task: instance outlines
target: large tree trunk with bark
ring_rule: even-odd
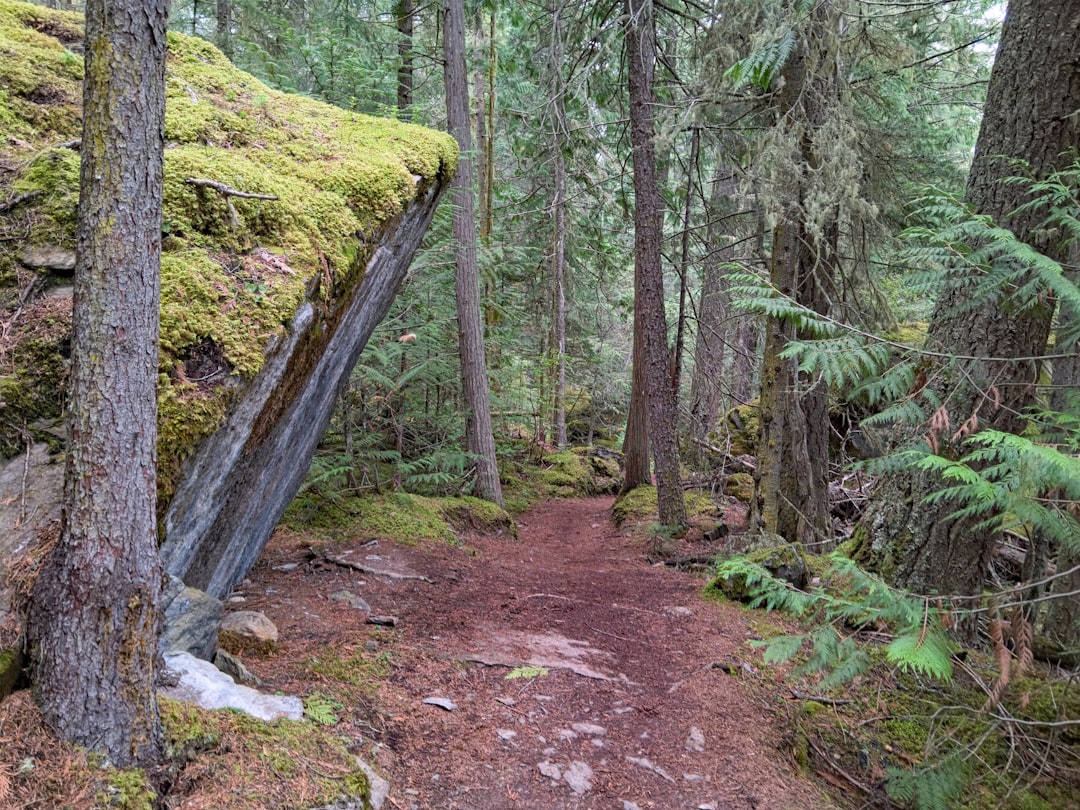
[[[466,424],[466,449],[475,456],[476,467],[476,493],[479,497],[503,504],[493,435],[480,303],[473,179],[473,159],[468,107],[467,74],[465,60],[465,22],[463,0],[447,0],[445,13],[444,44],[445,65],[444,71],[449,129],[460,145],[461,155],[452,190],[459,348],[465,401],[469,412]]]
[[[415,6],[415,0],[395,0],[394,11],[399,38],[397,45],[398,56],[396,104],[399,118],[409,120],[412,102],[414,78],[413,63],[413,41]]]
[[[1044,214],[1034,211],[1012,215],[1027,198],[1022,186],[1001,181],[1020,172],[1012,161],[1025,161],[1033,178],[1042,178],[1070,162],[1065,150],[1080,148],[1080,130],[1074,116],[1080,105],[1080,36],[1080,4],[1056,0],[1013,0],[1009,5],[987,93],[985,111],[965,197],[977,211],[1012,229],[1017,236],[1056,258],[1052,245],[1039,243],[1038,226]],[[959,279],[942,290],[931,319],[926,347],[955,356],[985,358],[964,362],[961,371],[947,376],[936,389],[945,405],[935,422],[952,426],[933,437],[942,453],[956,453],[954,431],[964,423],[976,428],[1018,433],[1024,426],[1024,411],[1032,403],[1041,367],[1034,359],[1045,352],[1053,313],[1052,298],[1034,307],[1019,307],[1004,289],[1000,300],[985,300],[972,309],[973,286],[970,279]],[[929,506],[922,499],[945,485],[937,477],[916,470],[885,480],[858,528],[857,558],[899,586],[922,592],[976,594],[983,586],[997,534],[977,526],[981,518],[956,520],[949,518],[959,505],[946,499]]]
[[[568,140],[565,111],[565,85],[562,75],[564,59],[564,36],[563,15],[566,4],[559,2],[552,9],[551,39],[548,51],[548,67],[551,83],[551,98],[549,102],[551,126],[551,151],[554,187],[551,208],[553,232],[552,258],[553,339],[553,405],[552,432],[556,446],[561,450],[567,448],[566,399],[566,201],[567,173],[564,152]]]
[[[69,448],[60,539],[46,560],[35,587],[28,625],[34,693],[48,724],[63,738],[106,753],[115,766],[150,765],[162,757],[163,743],[155,690],[159,598],[162,580],[156,537],[156,473],[159,277],[160,266],[166,2],[96,1],[86,4],[84,117],[69,405]]]
[[[667,339],[661,252],[663,203],[657,182],[655,149],[652,82],[655,63],[655,22],[651,0],[627,0],[628,19],[625,35],[628,67],[631,139],[633,154],[635,212],[635,367],[643,365],[649,436],[655,465],[660,523],[671,526],[685,526],[687,519],[680,473],[675,394],[671,381],[671,367]],[[637,321],[641,323],[643,353],[637,354]]]
[[[750,522],[751,528],[819,549],[833,537],[828,498],[828,444],[830,425],[828,416],[827,389],[823,380],[800,372],[796,362],[779,356],[790,340],[803,337],[792,321],[768,316],[765,329],[765,350],[759,403],[760,423]],[[780,126],[787,126],[795,140],[793,159],[801,180],[791,191],[793,203],[783,213],[773,232],[770,278],[772,285],[785,295],[816,312],[827,313],[835,268],[836,217],[832,217],[818,234],[807,224],[806,176],[820,169],[821,158],[814,138],[824,116],[820,100],[837,77],[826,53],[809,53],[804,34],[781,71],[784,82],[780,94]],[[827,5],[821,5],[807,26],[828,25],[831,12]]]

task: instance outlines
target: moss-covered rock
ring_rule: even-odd
[[[159,509],[163,559],[169,572],[214,595],[222,595],[250,567],[301,480],[339,390],[375,325],[390,305],[457,161],[457,145],[449,135],[394,121],[364,116],[275,91],[234,67],[209,42],[169,32],[167,57],[159,379]],[[0,310],[6,326],[0,344],[0,461],[25,451],[29,438],[59,446],[70,348],[71,264],[78,196],[82,22],[80,16],[22,3],[0,0],[0,241]],[[229,191],[254,192],[264,199],[239,197]]]
[[[741,502],[749,504],[752,501],[754,492],[754,482],[751,474],[738,472],[727,476],[724,487],[725,494]]]
[[[161,496],[167,503],[183,460],[200,440],[218,427],[239,386],[260,371],[268,347],[281,338],[302,301],[318,286],[317,296],[338,296],[357,281],[381,230],[418,195],[418,189],[454,171],[457,147],[446,134],[352,113],[273,90],[232,66],[210,43],[170,32],[168,41],[165,174],[163,224],[160,408]],[[79,167],[78,149],[62,145],[79,137],[83,62],[76,52],[82,37],[81,17],[26,4],[0,0],[0,124],[7,137],[0,147],[0,165],[15,167],[0,174],[0,204],[26,198],[0,215],[0,304],[16,305],[22,291],[64,285],[63,277],[19,262],[27,245],[74,247]],[[70,296],[59,295],[23,305],[0,357],[0,391],[8,417],[0,426],[0,454],[9,457],[24,445],[17,435],[24,424],[58,419],[62,412],[67,363]],[[244,191],[275,195],[277,200],[239,199],[187,181],[204,178]]]

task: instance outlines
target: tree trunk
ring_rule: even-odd
[[[216,43],[225,55],[232,60],[233,54],[233,41],[231,28],[232,24],[232,0],[217,0],[216,7]]]
[[[552,10],[552,20],[548,67],[550,74],[552,95],[550,102],[552,133],[551,149],[554,187],[552,205],[553,249],[552,253],[554,332],[553,429],[555,444],[560,450],[566,448],[568,443],[566,419],[566,295],[565,286],[566,264],[566,165],[564,154],[567,138],[565,111],[565,88],[562,73],[564,59],[563,44],[564,31],[562,17],[566,5],[559,2]]]
[[[1063,259],[1050,244],[1040,244],[1038,226],[1044,215],[1037,211],[1011,215],[1027,199],[1022,186],[1000,182],[1018,172],[1012,161],[1026,161],[1030,175],[1040,180],[1072,160],[1065,152],[1080,147],[1080,130],[1073,119],[1080,106],[1080,85],[1075,68],[1080,61],[1080,5],[1053,0],[1011,0],[989,83],[983,119],[965,196],[975,210],[1012,229],[1017,236],[1057,259]],[[952,427],[937,440],[942,453],[956,452],[950,433],[973,418],[978,428],[1020,433],[1025,424],[1023,413],[1033,402],[1041,365],[1030,359],[1044,354],[1053,317],[1053,300],[1028,308],[1017,306],[1003,290],[1003,301],[985,301],[971,309],[972,288],[962,279],[942,291],[931,318],[926,347],[961,357],[995,358],[967,362],[961,373],[946,376],[937,390]],[[859,526],[856,557],[898,586],[922,592],[974,594],[982,590],[997,534],[976,525],[985,517],[957,520],[949,518],[959,505],[946,499],[929,506],[922,499],[946,484],[927,473],[917,471],[891,476],[883,484]]]
[[[696,332],[693,357],[693,369],[689,399],[691,451],[699,467],[704,461],[699,442],[708,442],[709,433],[714,429],[723,400],[724,377],[723,373],[727,336],[728,300],[722,276],[725,272],[723,265],[733,259],[734,255],[724,218],[735,190],[734,173],[726,166],[720,166],[711,188],[706,231],[706,255],[702,268],[703,279],[696,312]]]
[[[768,316],[765,329],[765,351],[759,403],[760,425],[750,518],[751,528],[820,550],[832,539],[828,497],[828,441],[830,428],[825,382],[800,372],[795,361],[779,357],[789,341],[802,336],[791,321]],[[790,190],[793,202],[783,213],[774,231],[769,275],[774,288],[818,313],[827,313],[835,263],[836,218],[826,224],[823,236],[816,236],[806,224],[806,190],[800,177],[797,187]],[[788,126],[797,143],[792,155],[802,177],[819,170],[820,160],[814,138],[824,119],[820,96],[829,91],[834,69],[825,54],[810,54],[803,35],[782,69],[783,84],[779,100],[780,126]],[[817,8],[808,26],[828,24],[831,10],[826,4]]]
[[[96,1],[86,4],[84,115],[69,404],[69,443],[61,537],[46,561],[34,589],[28,625],[34,693],[47,723],[59,736],[105,753],[116,766],[150,765],[162,757],[163,743],[155,690],[159,600],[162,578],[156,539],[156,441],[165,41],[167,2]]]
[[[643,365],[649,436],[655,465],[660,523],[671,526],[684,526],[687,520],[680,470],[680,460],[677,439],[676,403],[671,381],[670,355],[668,350],[661,251],[663,203],[657,183],[654,137],[652,80],[655,63],[655,24],[652,0],[627,0],[628,20],[625,35],[628,70],[635,204],[635,330],[640,319],[644,353],[634,356],[634,366]]]
[[[397,83],[397,107],[399,118],[407,121],[410,117],[410,109],[412,105],[413,85],[413,38],[415,7],[415,0],[396,0],[394,9],[399,37],[397,46],[398,56]]]
[[[453,224],[456,269],[455,273],[459,344],[464,396],[469,413],[466,424],[466,448],[476,458],[476,493],[479,497],[503,504],[493,436],[480,304],[473,178],[473,163],[465,55],[465,21],[463,0],[447,0],[445,8],[444,44],[446,101],[449,130],[457,140],[461,151],[457,173],[452,186]]]

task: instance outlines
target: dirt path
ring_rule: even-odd
[[[373,575],[305,556],[294,542],[275,541],[252,576],[244,608],[263,609],[278,624],[284,644],[273,657],[252,663],[273,688],[311,688],[311,672],[299,668],[322,650],[390,652],[391,669],[368,711],[349,716],[358,749],[381,766],[393,784],[387,807],[448,810],[584,808],[646,809],[709,808],[716,810],[821,808],[833,805],[816,786],[798,777],[784,740],[784,722],[753,687],[760,678],[742,644],[752,632],[739,608],[701,600],[699,577],[646,564],[642,547],[610,524],[610,498],[543,503],[520,519],[518,541],[505,536],[469,538],[469,549],[434,546],[363,545],[364,537],[334,547],[373,568],[392,565],[404,579]],[[375,614],[393,614],[399,624],[375,637],[359,611],[340,600],[342,589],[363,598]],[[543,667],[547,674],[507,679],[525,666]],[[451,710],[423,700],[444,698]]]

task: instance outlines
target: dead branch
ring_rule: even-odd
[[[0,213],[5,213],[10,210],[23,203],[33,199],[44,193],[40,190],[33,190],[19,195],[6,202],[0,202]]]
[[[275,195],[246,192],[235,189],[223,183],[209,179],[197,178],[187,178],[185,182],[192,185],[210,188],[219,192],[227,197],[235,197],[247,199],[255,199],[276,201],[280,198]]]

